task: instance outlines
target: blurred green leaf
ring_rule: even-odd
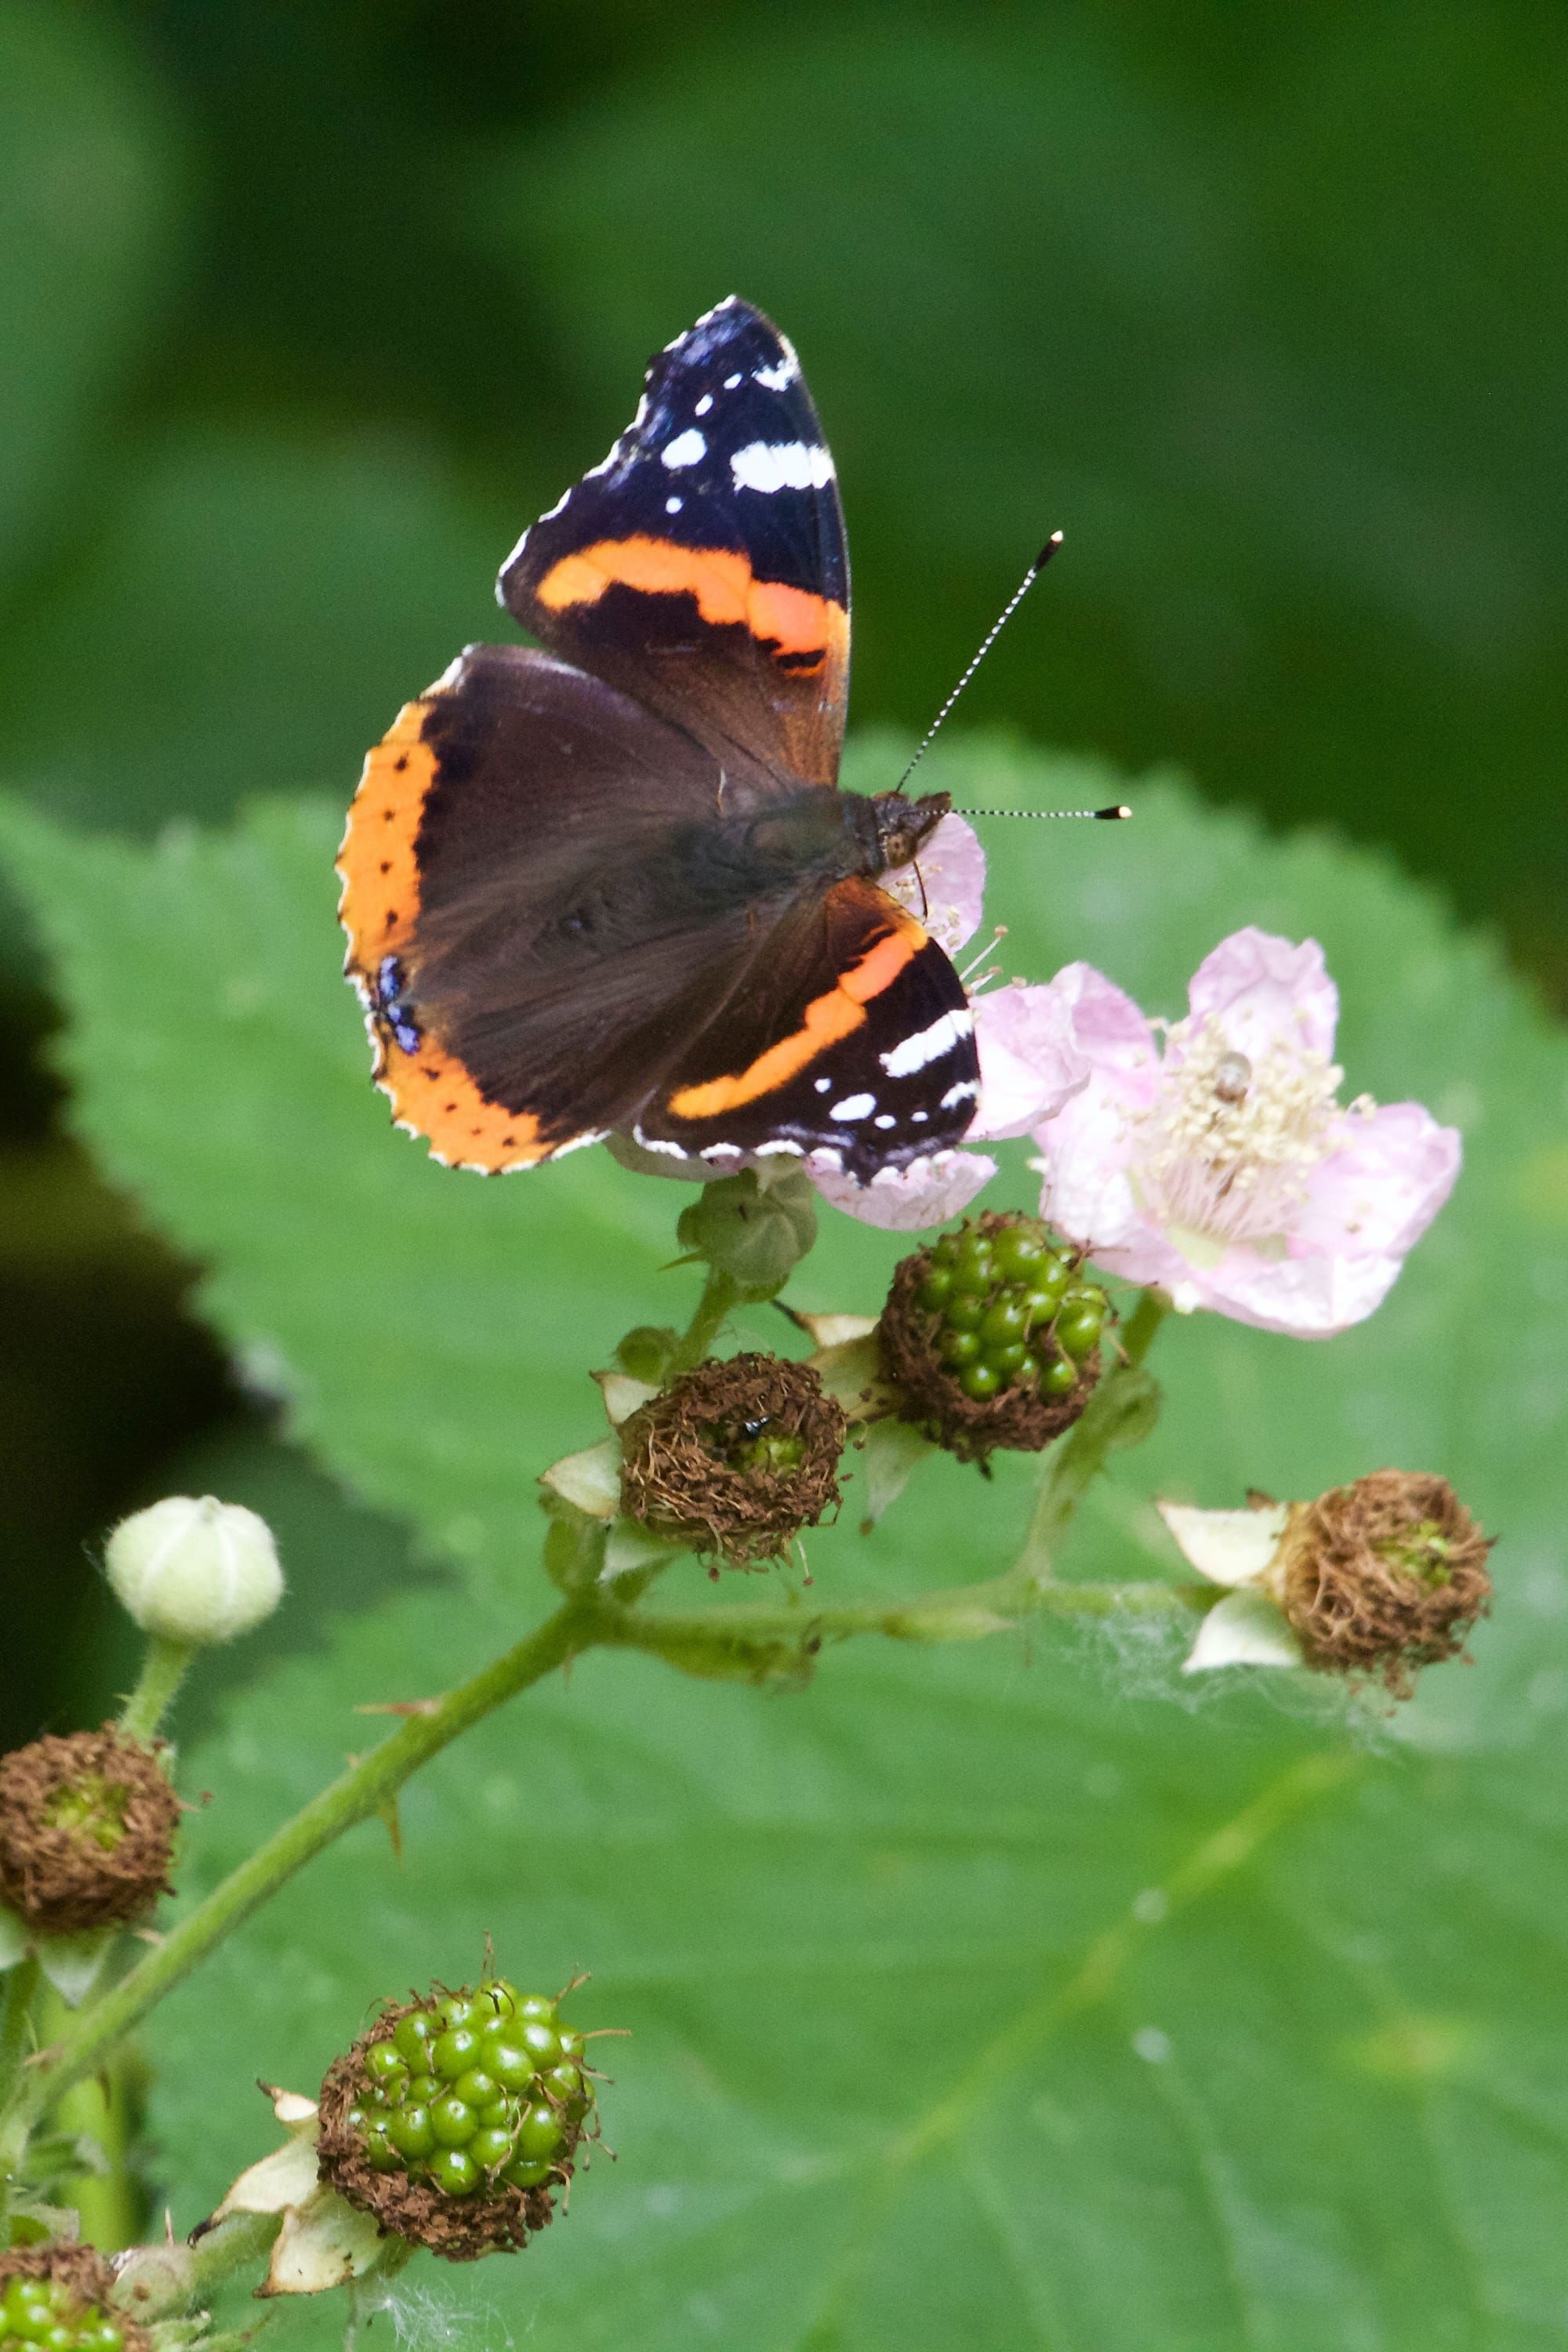
[[[0,15],[0,578],[8,586],[14,568],[40,553],[39,528],[83,455],[83,441],[112,393],[144,353],[176,252],[174,205],[184,173],[172,123],[153,82],[102,13],[39,0],[10,0]]]
[[[1234,1505],[1250,1483],[1298,1496],[1388,1462],[1443,1470],[1500,1538],[1499,1615],[1477,1635],[1475,1671],[1439,1670],[1394,1726],[1346,1741],[1337,1693],[1304,1676],[1194,1691],[1147,1634],[829,1654],[808,1693],[773,1701],[597,1656],[487,1726],[406,1792],[401,1873],[380,1829],[363,1828],[253,1923],[153,2022],[160,2156],[184,2228],[271,2136],[252,2077],[308,2084],[379,1993],[473,1972],[489,1929],[510,1968],[549,1984],[592,1966],[584,2021],[633,2026],[606,2107],[621,2164],[580,2184],[572,2216],[521,2263],[408,2290],[414,2333],[499,2308],[542,2347],[744,2346],[747,2352],[875,2352],[910,2341],[1225,2351],[1546,2347],[1568,2313],[1562,1859],[1568,1596],[1561,1559],[1568,1054],[1490,955],[1377,861],[1310,838],[1280,845],[1158,785],[1135,789],[1136,824],[1009,837],[990,895],[1010,967],[1039,973],[1082,954],[1171,1014],[1199,957],[1240,922],[1321,937],[1344,994],[1348,1087],[1424,1098],[1467,1130],[1460,1190],[1371,1324],[1316,1348],[1196,1318],[1161,1334],[1164,1419],[1146,1448],[1117,1458],[1074,1540],[1069,1573],[1174,1570],[1151,1494]],[[531,1481],[551,1454],[597,1432],[586,1370],[627,1323],[668,1319],[690,1275],[657,1276],[683,1194],[591,1155],[501,1184],[435,1169],[373,1097],[331,917],[336,814],[310,803],[258,808],[237,832],[141,846],[76,839],[12,804],[0,844],[41,922],[68,1003],[79,1121],[111,1172],[207,1271],[205,1306],[336,1472],[471,1569],[467,1605],[415,1596],[363,1618],[329,1657],[277,1667],[190,1764],[218,1801],[190,1826],[189,1899],[367,1740],[354,1708],[447,1686],[543,1607]],[[939,1585],[1001,1565],[1022,1533],[1030,1465],[1011,1460],[989,1489],[946,1460],[928,1464],[868,1539],[855,1503],[810,1545],[819,1591]],[[1100,803],[1125,789],[1103,771],[992,744],[933,753],[931,779],[973,805]],[[804,1307],[873,1307],[898,1243],[832,1216],[791,1293]],[[884,782],[900,746],[858,745],[852,780]],[[689,1562],[666,1579],[672,1602],[707,1591]],[[1031,1197],[1020,1147],[995,1197]],[[335,2315],[286,2323],[323,2345]]]
[[[1382,839],[1559,965],[1568,908],[1561,867],[1518,853],[1558,825],[1556,761],[1564,701],[1554,614],[1564,598],[1568,509],[1556,391],[1568,361],[1568,303],[1554,259],[1568,235],[1559,128],[1568,103],[1568,20],[1559,12],[1372,1],[1352,12],[920,11],[889,30],[877,9],[846,6],[805,43],[783,21],[750,18],[678,42],[585,106],[493,145],[471,206],[472,234],[549,317],[548,362],[574,394],[584,466],[631,415],[640,359],[732,289],[767,306],[798,343],[844,482],[858,587],[857,713],[861,719],[932,710],[1046,531],[1065,528],[1065,558],[974,688],[969,716],[1007,709],[1030,728],[1139,762],[1176,753],[1212,788],[1294,824],[1328,818]]]
[[[209,427],[171,434],[129,467],[98,539],[52,595],[35,604],[0,646],[0,693],[7,708],[4,771],[63,813],[101,824],[142,826],[180,814],[223,816],[244,795],[283,783],[340,782],[346,797],[364,753],[404,702],[447,666],[464,635],[496,634],[492,578],[508,544],[509,523],[488,530],[462,494],[450,467],[416,437],[380,429],[316,436]]]

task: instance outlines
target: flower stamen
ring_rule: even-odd
[[[1133,1179],[1142,1203],[1168,1227],[1223,1248],[1240,1244],[1258,1245],[1284,1237],[1307,1200],[1311,1172],[1337,1146],[1344,1113],[1337,1096],[1344,1073],[1321,1051],[1279,1039],[1254,1058],[1232,1046],[1217,1015],[1212,1013],[1169,1024],[1157,1098],[1131,1122],[1140,1140]]]

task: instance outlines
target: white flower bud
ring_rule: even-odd
[[[285,1588],[272,1531],[262,1518],[243,1506],[224,1504],[213,1497],[172,1496],[132,1516],[113,1529],[106,1546],[105,1570],[117,1598],[144,1632],[198,1647],[224,1643],[254,1628],[274,1612]]]

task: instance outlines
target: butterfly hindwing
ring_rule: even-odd
[[[499,592],[509,611],[549,648],[606,680],[697,736],[725,764],[830,785],[837,778],[847,692],[850,596],[843,519],[833,466],[793,348],[763,314],[733,297],[711,311],[654,359],[636,420],[605,459],[526,533],[501,573]]]
[[[722,942],[668,903],[667,866],[687,829],[712,816],[721,778],[701,748],[605,683],[539,652],[475,646],[400,717],[368,758],[339,860],[349,969],[371,1013],[378,1076],[399,1120],[429,1139],[437,1157],[486,1170],[530,1164],[594,1135],[633,1108],[590,1083],[597,1066],[722,953]]]
[[[636,1139],[645,1147],[707,1157],[721,1173],[725,1161],[744,1152],[817,1154],[862,1183],[881,1171],[956,1145],[973,1119],[979,1086],[973,1017],[952,962],[911,915],[868,878],[857,876],[838,882],[821,898],[797,900],[762,941],[753,967],[717,1018],[694,1035],[638,1121]]]

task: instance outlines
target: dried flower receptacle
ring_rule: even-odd
[[[1212,1582],[1230,1589],[1206,1616],[1184,1670],[1190,1673],[1238,1664],[1309,1667],[1357,1680],[1378,1678],[1394,1698],[1412,1695],[1416,1669],[1462,1654],[1465,1637],[1490,1606],[1489,1542],[1447,1481],[1430,1475],[1383,1469],[1308,1502],[1275,1503],[1256,1496],[1247,1508],[1211,1510],[1163,1501],[1159,1510],[1187,1560]]]
[[[168,1886],[180,1808],[154,1750],[127,1739],[108,1723],[100,1731],[47,1736],[0,1759],[0,1894],[38,1934],[58,1935],[142,1920]]]
[[[757,1352],[702,1363],[634,1412],[623,1425],[622,1506],[627,1517],[686,1536],[699,1551],[731,1566],[756,1567],[782,1555],[803,1528],[817,1524],[841,1500],[837,1473],[847,1430],[844,1411],[809,1365]]]
[[[1306,1664],[1321,1671],[1380,1676],[1393,1696],[1409,1696],[1416,1669],[1458,1656],[1474,1623],[1489,1612],[1492,1587],[1488,1564],[1490,1543],[1447,1482],[1437,1475],[1383,1470],[1326,1493],[1291,1515],[1279,1565],[1281,1607],[1300,1642]]]

